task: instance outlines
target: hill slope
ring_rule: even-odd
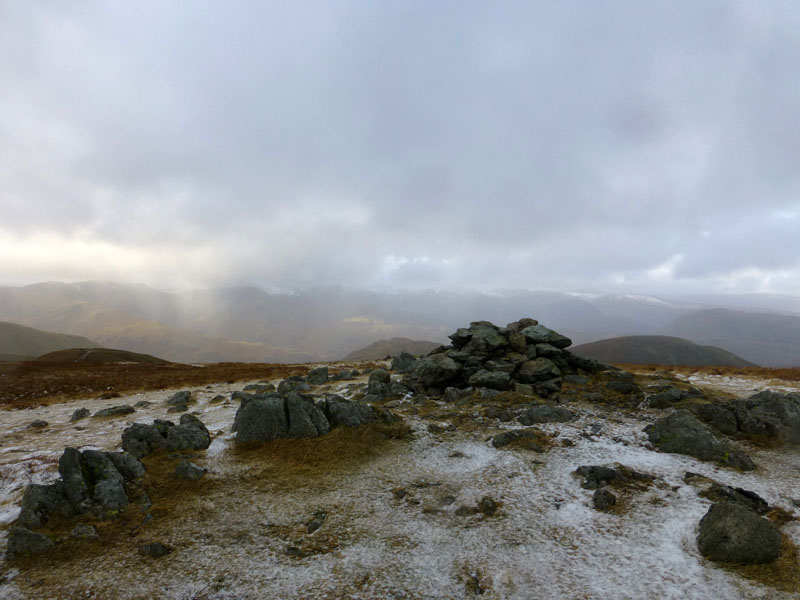
[[[48,353],[37,358],[37,362],[74,362],[97,363],[126,363],[149,364],[169,364],[168,361],[146,354],[136,353],[123,350],[100,348],[73,348]]]
[[[18,360],[25,357],[34,357],[57,350],[79,347],[99,347],[101,344],[81,336],[49,332],[9,322],[0,322],[0,358],[5,356],[7,360]]]
[[[754,364],[718,347],[698,345],[681,338],[666,336],[630,336],[603,340],[570,348],[573,353],[610,363],[653,364],[690,366],[731,366],[736,367],[755,366]]]
[[[747,312],[724,309],[697,310],[680,317],[664,328],[663,333],[684,338],[699,344],[707,344],[721,347],[745,359],[764,366],[785,367],[800,365],[800,316]]]
[[[345,361],[368,360],[380,360],[388,356],[394,356],[399,354],[404,351],[414,355],[424,355],[441,344],[435,342],[414,340],[407,338],[399,337],[395,337],[390,339],[379,340],[365,347],[349,353],[344,359]]]

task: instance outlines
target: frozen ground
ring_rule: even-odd
[[[210,476],[228,483],[222,491],[188,503],[180,517],[167,524],[154,522],[150,533],[177,548],[172,554],[157,560],[140,558],[132,541],[128,549],[68,566],[56,564],[44,575],[5,570],[0,577],[0,598],[444,598],[617,599],[795,598],[712,565],[698,554],[695,541],[697,524],[711,503],[682,481],[686,471],[701,473],[726,484],[754,490],[772,504],[793,511],[792,500],[800,498],[800,454],[746,448],[760,468],[752,473],[739,473],[681,456],[649,451],[642,429],[660,413],[645,411],[635,417],[587,405],[575,407],[581,418],[570,423],[540,426],[574,445],[555,445],[547,454],[493,449],[486,441],[487,432],[430,434],[422,420],[407,416],[417,435],[409,442],[401,442],[345,477],[325,477],[316,485],[287,489],[264,482],[254,488],[248,482],[248,468],[228,451],[235,404],[208,404],[213,396],[242,388],[221,384],[195,390],[200,402],[193,407],[212,432],[220,432],[205,457]],[[55,477],[55,463],[66,445],[118,449],[122,429],[134,420],[146,422],[167,416],[163,402],[175,390],[149,393],[107,401],[87,400],[0,415],[0,466],[3,476],[0,492],[0,520],[12,522],[25,484]],[[623,510],[602,514],[591,507],[591,491],[584,490],[572,472],[580,465],[620,463],[655,476],[655,484],[644,491],[623,494]],[[287,554],[287,535],[320,509],[329,515],[320,529],[304,536],[304,543],[331,542],[329,550],[301,558]],[[84,406],[92,410],[141,400],[153,401],[153,406],[126,417],[67,423],[74,409]],[[473,506],[486,494],[501,504],[496,516],[456,514],[459,506]],[[800,527],[793,521],[782,530],[800,545]],[[51,422],[44,431],[26,428],[36,418]],[[740,385],[749,394],[755,382],[724,382],[731,390]],[[693,385],[721,385],[718,381],[692,380]],[[408,490],[404,499],[391,494],[399,486]]]

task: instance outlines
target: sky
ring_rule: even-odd
[[[800,3],[744,0],[451,1],[184,1],[0,0],[0,285],[95,279],[146,283],[163,289],[250,284],[280,291],[337,285],[378,289],[529,289],[649,293],[800,292]]]

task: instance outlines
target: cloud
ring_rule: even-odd
[[[476,2],[415,3],[350,1],[332,3],[192,2],[119,4],[106,2],[6,3],[0,10],[0,113],[0,239],[13,263],[0,271],[7,284],[50,279],[107,278],[196,285],[245,283],[286,289],[335,284],[389,287],[534,288],[654,291],[774,290],[798,293],[800,244],[797,218],[800,178],[794,162],[800,148],[800,85],[794,72],[800,58],[800,9],[789,3],[730,2],[497,4]]]

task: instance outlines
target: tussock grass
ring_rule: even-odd
[[[783,535],[779,557],[774,562],[763,565],[719,565],[728,570],[735,572],[748,579],[774,588],[780,591],[800,594],[800,558],[797,547],[787,536]]]
[[[262,445],[247,445],[233,447],[233,457],[239,462],[247,465],[250,478],[301,485],[316,482],[322,477],[356,468],[376,458],[400,440],[407,438],[411,430],[403,421],[393,423],[374,423],[355,428],[342,427],[332,430],[329,434],[314,438],[281,438]]]

